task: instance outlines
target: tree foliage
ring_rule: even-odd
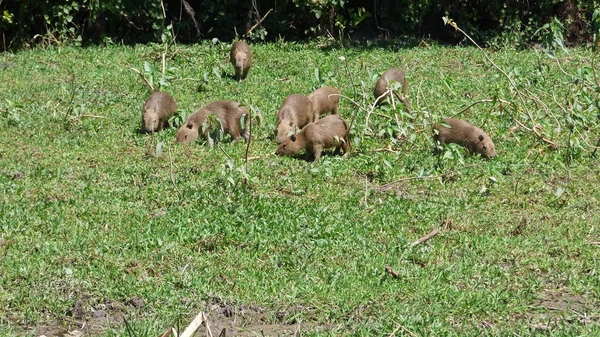
[[[245,1],[237,0],[211,0],[196,2],[181,0],[86,0],[32,0],[0,1],[0,30],[3,50],[39,43],[97,43],[106,42],[141,43],[158,40],[169,24],[178,42],[187,43],[209,38],[228,40],[241,35],[260,22],[247,37],[251,39],[270,40],[281,38],[300,39],[320,36],[378,38],[412,37],[417,38],[425,37],[453,43],[460,41],[462,37],[443,25],[441,17],[452,17],[483,44],[521,44],[540,41],[539,29],[556,21],[561,23],[561,32],[567,41],[575,43],[590,41],[592,36],[592,16],[594,9],[600,7],[600,1],[564,0],[544,0],[532,1],[510,0],[502,2],[490,0],[367,0],[360,1],[336,0],[291,0],[286,1],[264,0]],[[267,12],[271,14],[261,22]]]

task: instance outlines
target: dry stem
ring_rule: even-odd
[[[441,232],[437,229],[434,229],[433,231],[422,237],[416,241],[411,244],[410,247],[413,247],[427,241],[432,238],[438,235]]]

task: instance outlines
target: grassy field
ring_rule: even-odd
[[[207,312],[214,336],[226,327],[228,335],[299,334],[306,336],[372,335],[377,336],[550,336],[600,335],[600,246],[600,167],[591,147],[598,142],[598,86],[594,84],[591,50],[560,52],[555,61],[538,51],[486,50],[491,60],[515,82],[515,87],[478,49],[431,46],[404,48],[367,45],[349,48],[280,42],[253,46],[255,64],[246,81],[234,82],[228,58],[229,43],[171,46],[166,55],[167,91],[175,96],[183,117],[218,98],[236,100],[263,114],[264,123],[254,127],[246,171],[244,143],[224,143],[211,149],[201,142],[185,146],[175,144],[176,126],[153,136],[140,134],[141,107],[150,90],[131,67],[144,71],[145,61],[155,68],[144,73],[158,83],[164,46],[57,48],[0,54],[0,336],[42,335],[57,336],[68,332],[107,336],[157,336],[171,326],[184,328],[199,311]],[[287,94],[308,93],[324,84],[341,88],[340,116],[353,123],[349,158],[325,154],[320,163],[276,156],[273,135],[277,110]],[[481,100],[458,116],[484,128],[495,141],[497,157],[487,162],[452,145],[439,157],[434,156],[430,125]],[[391,65],[406,69],[413,112],[409,118],[401,107],[386,106],[371,110],[373,85],[378,76]],[[412,248],[411,243],[437,228],[441,234]]]

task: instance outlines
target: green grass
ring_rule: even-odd
[[[562,123],[553,140],[575,146],[551,150],[530,132],[513,130],[516,106],[481,103],[460,115],[483,128],[494,138],[498,157],[488,162],[467,154],[452,146],[441,159],[434,156],[429,125],[477,101],[497,97],[527,107],[540,117],[542,107],[515,99],[506,79],[475,49],[432,46],[408,49],[339,49],[292,43],[253,45],[255,64],[246,80],[239,83],[229,78],[228,44],[208,44],[171,47],[167,60],[174,76],[165,91],[172,93],[184,115],[216,99],[236,100],[260,110],[266,122],[254,132],[248,167],[249,184],[244,184],[244,143],[225,144],[212,150],[200,143],[185,147],[174,143],[176,127],[151,136],[138,133],[142,105],[149,93],[140,77],[128,68],[142,69],[145,60],[160,68],[162,46],[59,48],[0,55],[0,62],[15,65],[0,70],[0,335],[24,335],[29,327],[59,325],[71,328],[74,304],[84,299],[87,309],[109,302],[125,303],[134,297],[145,300],[142,308],[127,307],[126,313],[138,335],[156,336],[179,320],[183,324],[215,302],[261,306],[278,323],[275,313],[284,307],[287,319],[332,326],[330,332],[305,332],[310,335],[388,335],[401,325],[396,335],[458,336],[539,335],[566,336],[600,334],[598,245],[589,244],[600,240],[600,165],[582,139],[594,144],[600,135],[594,121],[587,123],[580,138],[569,136],[560,104],[588,102],[597,117],[597,93],[576,90],[575,79],[560,72],[555,61],[533,51],[488,51],[494,61],[544,102]],[[317,163],[273,156],[275,146],[272,137],[277,110],[287,94],[310,92],[324,84],[336,86],[347,96],[366,106],[372,102],[372,88],[378,75],[391,65],[406,69],[415,121],[402,120],[407,137],[374,136],[382,130],[395,130],[394,111],[384,106],[371,116],[372,134],[367,133],[362,142],[366,112],[342,98],[339,112],[348,122],[357,114],[351,137],[353,148],[348,159],[326,155]],[[558,56],[568,74],[589,78],[590,51],[573,50]],[[442,234],[411,249],[409,244],[437,227]],[[129,335],[122,324],[97,333],[105,336]],[[164,142],[162,157],[151,156],[157,142]],[[397,279],[385,273],[385,265],[401,274]],[[397,152],[383,151],[388,145]]]

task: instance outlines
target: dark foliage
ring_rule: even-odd
[[[556,17],[562,23],[563,35],[568,42],[579,43],[590,41],[592,35],[591,22],[593,9],[600,6],[600,1],[564,0],[549,0],[529,1],[511,0],[503,2],[488,0],[374,0],[349,1],[345,0],[324,0],[316,2],[308,0],[279,1],[269,0],[242,1],[238,0],[211,0],[203,1],[169,0],[157,1],[129,0],[90,0],[86,1],[66,0],[20,0],[0,2],[0,29],[2,50],[44,42],[53,43],[73,42],[100,43],[108,41],[128,43],[141,43],[159,40],[166,27],[171,24],[177,42],[190,43],[203,39],[216,38],[227,41],[244,34],[272,9],[267,18],[251,32],[250,39],[272,40],[282,37],[291,41],[319,36],[351,36],[372,39],[393,39],[397,37],[430,38],[451,43],[459,42],[463,38],[442,23],[442,16],[449,16],[474,37],[484,43],[500,43],[523,44],[541,39],[536,32]]]

